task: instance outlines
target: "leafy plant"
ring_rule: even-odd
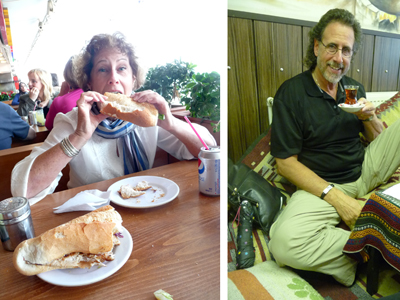
[[[191,79],[194,72],[194,68],[197,66],[190,63],[175,60],[174,63],[168,63],[164,66],[157,66],[154,68],[150,68],[146,76],[146,80],[143,86],[136,91],[141,91],[150,89],[158,93],[162,96],[170,103],[174,98],[180,98],[180,92],[186,85]]]
[[[1,92],[0,97],[0,101],[5,101],[12,100],[14,97],[16,93],[12,91],[8,91],[10,92]]]
[[[218,132],[220,127],[220,75],[216,72],[209,73],[197,73],[192,76],[192,81],[187,84],[185,90],[182,92],[184,96],[181,101],[186,104],[186,109],[190,111],[192,117],[193,117],[206,119],[219,122],[215,123],[210,123],[213,127],[214,132]]]

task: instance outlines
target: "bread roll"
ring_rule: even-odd
[[[157,125],[158,117],[158,112],[156,108],[151,104],[146,102],[140,103],[133,100],[129,97],[125,95],[121,94],[117,94],[111,93],[106,92],[104,95],[108,97],[107,101],[102,106],[100,110],[101,113],[116,118],[127,121],[142,127],[151,127]]]
[[[113,260],[113,247],[120,244],[117,238],[114,234],[120,232],[122,219],[119,213],[112,207],[108,205],[65,223],[44,233],[37,237],[23,241],[16,248],[13,255],[13,262],[16,269],[23,275],[35,275],[49,270],[71,268],[81,268],[90,267],[94,265],[103,265],[104,260]]]

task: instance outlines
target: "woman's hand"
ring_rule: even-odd
[[[36,101],[37,97],[38,98],[40,90],[35,87],[33,87],[29,92],[29,98],[34,101]]]
[[[173,117],[168,104],[166,100],[162,96],[157,93],[150,90],[145,91],[139,92],[131,96],[132,100],[139,102],[139,103],[146,102],[153,104],[160,114],[164,115],[164,120],[158,120],[158,125],[169,131],[174,125],[174,117]]]
[[[104,120],[107,116],[102,114],[96,115],[91,112],[91,110],[93,103],[98,102],[96,103],[102,102],[108,98],[100,93],[90,91],[82,93],[80,98],[77,102],[78,112],[78,120],[77,127],[75,133],[78,136],[82,138],[86,141],[89,140],[100,122]]]

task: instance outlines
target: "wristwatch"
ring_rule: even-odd
[[[321,199],[325,199],[324,198],[328,193],[334,186],[334,184],[331,184],[327,186],[323,191],[320,197]]]

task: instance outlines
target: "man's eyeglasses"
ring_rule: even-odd
[[[353,51],[352,49],[348,47],[344,47],[341,49],[340,49],[338,48],[336,44],[331,43],[327,45],[326,45],[321,41],[320,40],[321,44],[325,47],[326,52],[332,55],[334,55],[336,54],[338,50],[341,50],[344,57],[351,57],[353,53]]]

